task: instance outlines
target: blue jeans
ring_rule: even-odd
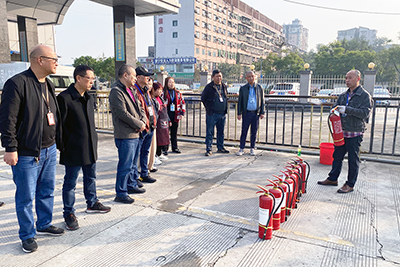
[[[116,183],[115,188],[117,197],[124,197],[128,196],[128,187],[132,188],[137,186],[137,180],[134,178],[137,177],[137,165],[139,154],[141,139],[139,138],[132,139],[115,139],[115,143],[118,150],[118,157],[119,159],[117,167]]]
[[[83,166],[65,166],[65,173],[63,187],[62,191],[62,195],[64,206],[64,218],[66,218],[69,214],[74,213],[75,194],[76,184],[78,177],[79,172],[82,168],[83,176],[83,180],[84,194],[88,208],[92,207],[98,200],[96,193],[96,163]]]
[[[214,128],[216,125],[217,133],[217,149],[220,150],[224,148],[224,129],[226,117],[226,114],[214,114],[210,115],[206,115],[206,137],[205,141],[206,145],[206,149],[207,151],[211,151],[212,149],[212,145],[214,133]]]
[[[140,157],[141,177],[147,177],[148,175],[148,158],[151,145],[154,132],[155,131],[150,131],[143,135],[143,138],[140,150]]]
[[[259,124],[259,115],[257,115],[257,113],[248,112],[247,110],[246,115],[245,114],[242,118],[242,125],[240,141],[240,149],[244,149],[246,141],[246,139],[249,127],[251,125],[250,146],[251,148],[255,148],[255,146],[256,136]]]
[[[38,161],[32,156],[19,156],[17,165],[12,166],[13,178],[16,188],[15,198],[16,210],[19,226],[19,236],[22,241],[35,237],[36,233],[34,225],[34,218],[32,209],[34,198],[37,218],[36,227],[39,231],[51,226],[54,200],[55,178],[56,173],[57,155],[56,145],[55,144],[48,148],[41,149]]]
[[[333,155],[334,159],[332,165],[332,170],[330,171],[328,179],[332,181],[337,181],[339,176],[341,172],[343,160],[346,153],[348,153],[348,177],[346,183],[349,187],[354,187],[358,176],[360,159],[359,155],[362,139],[363,141],[363,135],[357,137],[351,138],[344,138],[346,144],[342,146],[336,146]]]

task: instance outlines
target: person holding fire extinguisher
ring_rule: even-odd
[[[346,75],[346,85],[349,89],[340,95],[334,107],[331,111],[332,112],[336,109],[340,114],[343,132],[344,141],[344,145],[339,146],[335,146],[333,157],[332,169],[328,175],[328,178],[322,181],[318,181],[318,184],[323,185],[338,186],[338,178],[341,172],[342,165],[345,154],[348,153],[348,175],[346,183],[336,192],[341,193],[347,193],[352,192],[358,176],[360,159],[359,156],[360,148],[366,128],[373,104],[371,96],[360,84],[361,74],[359,70],[351,70]]]

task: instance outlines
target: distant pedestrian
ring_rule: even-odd
[[[163,87],[160,82],[153,83],[154,92],[154,96],[156,100],[159,104],[158,118],[157,123],[157,130],[156,128],[157,136],[157,146],[156,155],[162,160],[167,159],[165,155],[161,155],[163,151],[168,151],[168,146],[170,142],[169,137],[169,128],[170,120],[168,114],[168,108],[166,102],[162,96],[163,92]]]
[[[345,144],[341,146],[335,146],[332,167],[327,179],[322,181],[318,181],[318,184],[336,186],[338,185],[338,178],[341,172],[343,160],[346,153],[348,153],[348,174],[346,183],[336,192],[341,193],[347,193],[352,192],[358,176],[360,160],[359,156],[361,144],[363,140],[363,135],[367,127],[366,126],[373,106],[373,102],[370,94],[360,85],[361,73],[357,70],[351,70],[346,75],[346,85],[349,89],[340,95],[334,107],[340,113]]]
[[[154,172],[158,171],[158,168],[154,165],[159,165],[160,161],[156,158],[156,152],[157,146],[156,135],[157,131],[153,131],[153,136],[149,152],[148,161],[148,168],[149,172]],[[153,86],[154,80],[150,77],[149,81],[147,86],[149,91],[151,100],[153,103],[154,108],[155,112],[155,119],[157,123],[158,118],[159,104],[156,100],[154,94]]]
[[[202,93],[201,100],[205,107],[206,111],[206,137],[205,141],[206,145],[206,151],[205,155],[208,156],[212,155],[212,145],[214,133],[215,126],[217,130],[217,153],[230,153],[224,146],[224,131],[226,116],[228,110],[227,93],[227,88],[226,84],[222,83],[222,74],[220,70],[213,70],[212,75],[213,81],[206,85]]]
[[[255,146],[256,136],[259,124],[259,119],[263,119],[264,115],[264,92],[260,84],[255,82],[256,76],[253,71],[249,71],[246,75],[246,79],[248,83],[240,88],[239,94],[238,107],[238,111],[237,119],[240,120],[243,118],[241,131],[240,144],[240,148],[237,154],[239,156],[243,155],[248,130],[251,125],[250,144],[250,155],[255,157]]]
[[[49,47],[44,45],[34,47],[30,55],[30,68],[14,76],[6,81],[1,95],[0,116],[0,128],[2,145],[5,149],[4,161],[11,166],[13,174],[13,180],[16,186],[15,200],[16,210],[19,226],[19,237],[22,242],[22,250],[27,253],[36,251],[38,247],[35,238],[36,234],[41,234],[58,236],[64,234],[64,230],[52,225],[56,168],[57,160],[56,138],[59,145],[60,122],[60,115],[53,83],[46,77],[51,74],[55,74],[58,64],[57,54]],[[32,210],[34,198],[37,218],[35,231],[34,215]]]
[[[134,68],[129,65],[122,65],[118,71],[118,80],[113,86],[110,92],[109,99],[113,120],[115,144],[118,150],[118,162],[115,188],[116,194],[114,201],[129,204],[135,201],[127,194],[142,192],[146,190],[140,190],[143,185],[137,179],[138,174],[137,165],[139,154],[142,133],[146,126],[146,115],[138,98],[136,90],[134,86],[136,81],[136,73]]]
[[[171,144],[172,152],[181,153],[178,147],[177,137],[179,122],[183,117],[185,113],[185,103],[184,99],[182,95],[176,88],[174,79],[171,77],[166,77],[164,85],[164,100],[166,101],[168,113],[170,120],[170,132]]]
[[[156,179],[152,178],[149,173],[148,164],[148,159],[151,145],[153,137],[156,127],[156,120],[154,104],[151,98],[148,86],[149,79],[153,74],[143,67],[139,67],[135,68],[137,76],[137,80],[134,86],[136,87],[137,91],[138,98],[146,114],[147,122],[145,130],[142,133],[142,137],[140,145],[140,153],[139,157],[140,161],[140,175],[139,180],[146,183],[152,183],[156,182]]]
[[[88,92],[91,88],[95,79],[94,73],[93,69],[86,65],[80,65],[75,68],[73,75],[75,82],[57,96],[58,103],[60,108],[61,116],[63,149],[60,152],[60,164],[65,165],[65,173],[62,193],[64,208],[63,216],[68,230],[75,230],[79,228],[78,220],[75,215],[75,207],[74,209],[76,184],[79,172],[81,169],[83,173],[83,190],[87,206],[86,213],[104,213],[108,212],[112,209],[100,203],[97,197],[96,190],[96,173],[97,147],[98,139],[95,126],[94,113],[94,98]]]

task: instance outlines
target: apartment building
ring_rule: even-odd
[[[279,52],[284,42],[281,26],[240,0],[180,0],[181,7],[178,14],[171,15],[155,16],[154,20],[155,44],[156,49],[154,62],[156,66],[163,65],[167,71],[193,73],[195,68],[202,69],[206,66],[210,69],[216,69],[219,63],[239,64],[249,65],[260,57],[265,57],[271,52]]]
[[[292,47],[296,48],[301,52],[307,52],[308,48],[308,29],[303,26],[301,21],[298,19],[294,19],[291,24],[284,24],[283,27],[283,34],[285,37],[287,44]]]
[[[341,41],[341,40],[345,39],[347,40],[351,40],[355,38],[359,38],[368,41],[368,43],[372,45],[376,41],[377,37],[377,30],[371,29],[364,27],[357,27],[359,28],[354,28],[346,30],[342,30],[338,31],[338,33],[337,40]]]

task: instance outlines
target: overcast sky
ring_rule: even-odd
[[[337,36],[337,31],[361,26],[377,30],[378,37],[387,37],[399,44],[400,20],[400,0],[354,0],[350,1],[346,0],[325,1],[315,0],[243,0],[248,4],[279,24],[289,24],[296,18],[300,19],[305,27],[309,29],[309,49],[314,49],[318,43],[326,44],[334,40]],[[60,60],[61,64],[73,64],[73,58],[88,55],[94,57],[104,56],[109,57],[114,55],[113,34],[113,25],[112,8],[95,3],[88,0],[75,0],[69,9],[62,24],[55,27],[56,35],[57,54],[63,57]],[[137,56],[147,56],[147,47],[153,45],[154,40],[153,29],[153,17],[136,17]],[[296,4],[295,2],[309,5],[322,6],[320,8]],[[334,9],[347,10],[345,11],[338,11]],[[372,13],[384,13],[382,14],[370,14]]]

